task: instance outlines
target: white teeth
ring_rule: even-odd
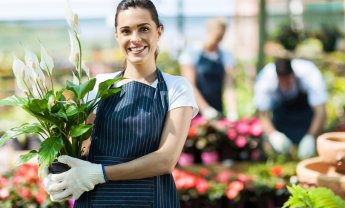
[[[131,48],[132,51],[139,51],[144,49],[144,47],[139,47],[141,48]]]

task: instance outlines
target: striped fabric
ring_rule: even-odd
[[[113,96],[103,101],[99,104],[90,148],[89,161],[95,163],[107,165],[112,165],[126,162],[145,155],[158,149],[166,114],[168,110],[168,96],[167,87],[161,72],[157,70],[158,83],[157,88],[138,82],[134,81],[124,84],[121,91]],[[159,176],[137,180],[111,181],[104,184],[97,185],[94,190],[84,193],[76,202],[74,207],[78,208],[91,207],[142,208],[175,208],[180,207],[178,193],[171,173]]]

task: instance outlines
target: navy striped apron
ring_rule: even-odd
[[[160,140],[166,114],[168,110],[168,96],[167,87],[161,72],[157,68],[157,75],[158,83],[156,88],[136,81],[132,81],[123,85],[120,92],[103,101],[99,104],[92,137],[88,161],[106,165],[113,165],[127,162],[153,152],[159,148]],[[111,181],[96,186],[94,190],[84,193],[76,202],[74,207],[78,208],[91,207],[142,208],[175,208],[180,207],[178,193],[171,173],[164,175],[135,180]]]
[[[202,52],[196,65],[196,83],[197,87],[207,103],[218,111],[223,113],[222,100],[223,81],[224,79],[225,71],[220,51],[217,50],[218,56],[217,60],[213,60],[209,58]]]

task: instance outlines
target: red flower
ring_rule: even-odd
[[[201,168],[199,171],[199,174],[202,176],[208,176],[209,174],[209,170],[205,168]]]
[[[242,182],[238,181],[234,181],[232,182],[231,182],[227,188],[226,193],[227,198],[232,199],[236,198],[238,195],[240,191],[244,189],[244,184]]]
[[[199,177],[196,183],[196,190],[199,192],[197,193],[203,194],[207,192],[208,190],[208,185],[207,181],[203,178],[200,177],[200,179]]]
[[[275,166],[271,168],[271,175],[273,176],[280,177],[282,174],[282,167],[278,166]]]
[[[31,195],[31,193],[30,189],[25,187],[25,188],[20,189],[19,194],[21,196],[25,199],[29,199]]]
[[[223,170],[223,171],[219,173],[216,177],[216,180],[223,184],[227,184],[230,180],[230,177],[233,175],[231,171],[227,170]]]
[[[193,138],[197,136],[197,128],[193,126],[192,125],[189,129],[188,134],[188,138]]]
[[[279,182],[277,182],[275,186],[275,189],[278,190],[283,189],[285,187],[285,183],[281,181]]]
[[[46,201],[47,195],[44,189],[42,188],[40,188],[37,192],[35,198],[36,201],[40,204],[44,203],[45,199]]]
[[[226,195],[228,199],[233,199],[237,197],[239,192],[235,190],[227,189],[226,191]]]

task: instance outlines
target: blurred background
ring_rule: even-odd
[[[256,116],[256,110],[253,104],[253,86],[257,74],[266,63],[273,60],[273,56],[281,51],[290,51],[297,57],[306,58],[313,61],[320,69],[325,79],[329,96],[327,107],[328,114],[325,131],[345,131],[345,24],[345,0],[186,0],[153,0],[158,10],[161,20],[164,25],[164,32],[159,44],[160,52],[158,59],[158,65],[162,70],[172,74],[180,74],[178,58],[182,50],[187,47],[202,45],[205,34],[205,22],[211,17],[220,16],[225,18],[229,26],[220,47],[232,52],[236,60],[234,85],[235,87],[238,119],[251,118]],[[12,71],[13,53],[22,58],[25,46],[38,53],[41,42],[53,58],[55,63],[56,82],[63,84],[71,75],[69,70],[72,65],[68,62],[69,46],[68,27],[66,23],[63,2],[59,0],[0,0],[0,100],[17,92]],[[93,74],[120,70],[123,63],[123,58],[114,36],[114,14],[119,0],[69,0],[75,13],[79,14],[79,23],[80,35],[83,48],[83,59]],[[0,107],[0,134],[24,122],[31,122],[31,117],[18,108]],[[13,165],[17,156],[22,150],[35,148],[38,144],[9,144],[0,151],[0,171],[4,172],[9,170]],[[294,172],[287,170],[286,175],[279,173],[276,183],[270,184],[271,178],[264,182],[274,190],[278,190],[276,186],[280,182],[285,184],[291,182],[290,176],[295,176]],[[196,195],[205,198],[205,194],[195,193],[191,195],[186,187],[181,194],[187,202]],[[272,176],[272,168],[280,167],[271,164],[266,171],[262,165],[256,170],[249,170],[248,174],[260,171],[267,173]],[[242,155],[239,160],[252,162],[251,157]],[[214,189],[211,199],[217,198],[217,193]],[[290,169],[294,169],[297,163],[293,163]],[[220,207],[215,204],[208,207]],[[17,152],[9,151],[14,148]],[[270,207],[270,205],[265,205],[261,207]],[[288,182],[284,180],[289,176]],[[267,189],[260,187],[261,191]],[[243,170],[242,165],[238,170]]]

